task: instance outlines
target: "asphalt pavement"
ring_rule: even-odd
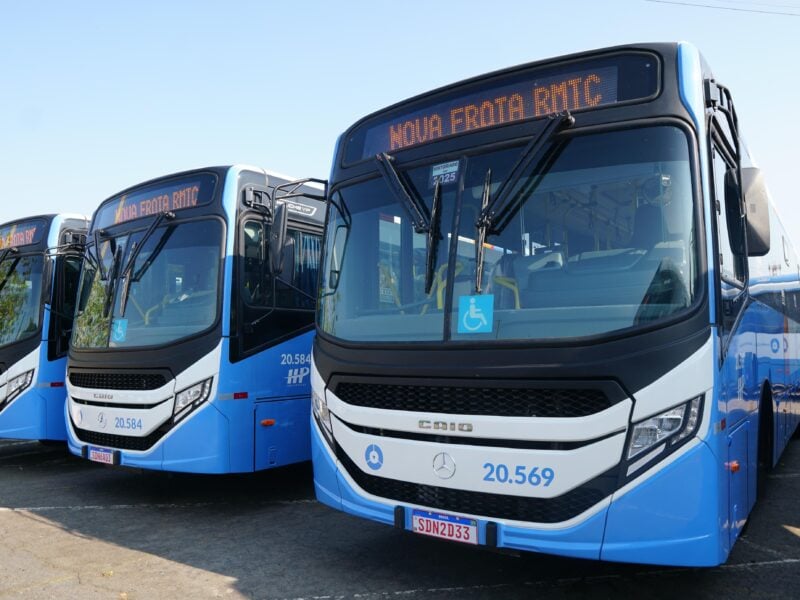
[[[365,599],[592,598],[800,598],[800,441],[793,441],[769,479],[747,527],[725,566],[709,569],[689,569],[603,563],[532,554],[508,554],[422,537],[336,512],[314,501],[311,466],[307,464],[249,475],[225,476],[172,475],[96,465],[68,455],[64,447],[8,440],[0,441],[0,598],[66,598],[127,600],[161,598]]]

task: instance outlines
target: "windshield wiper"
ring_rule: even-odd
[[[154,220],[145,232],[141,239],[136,243],[120,276],[125,280],[121,290],[120,305],[120,316],[124,317],[126,309],[129,290],[131,280],[138,281],[153,262],[165,245],[174,230],[174,226],[168,227],[164,232],[154,250],[142,266],[137,272],[133,273],[133,268],[140,253],[145,244],[155,231],[161,222],[165,219],[171,219],[175,218],[174,212],[166,211],[159,214]]]
[[[441,237],[439,232],[441,195],[441,183],[436,181],[431,212],[429,215],[426,205],[419,198],[405,183],[393,164],[394,158],[384,152],[376,155],[376,163],[379,171],[394,195],[406,209],[411,219],[415,232],[427,234],[425,288],[425,294],[429,293],[432,286],[437,244]]]
[[[107,281],[108,275],[103,264],[103,257],[101,256],[100,245],[100,237],[106,237],[107,235],[104,230],[95,230],[93,236],[94,240],[94,244],[96,255],[96,261],[98,268],[100,276],[101,281]]]
[[[476,246],[475,251],[476,276],[475,283],[475,294],[481,294],[481,288],[484,258],[484,246],[486,234],[486,227],[477,226],[478,228],[475,242]],[[489,203],[491,179],[491,167],[486,173],[484,185],[482,192],[481,209],[481,215],[485,211]]]
[[[553,136],[561,130],[574,126],[575,119],[568,113],[553,117],[538,136],[532,140],[524,149],[508,177],[503,181],[496,196],[488,202],[481,212],[476,222],[476,227],[486,229],[489,233],[496,234],[501,232],[518,202],[517,198],[511,195],[518,181],[534,166],[548,158],[557,146],[547,146]],[[542,151],[547,147],[547,152],[542,155]]]
[[[114,246],[113,255],[113,261],[108,276],[108,280],[106,284],[105,296],[102,317],[107,318],[110,312],[115,285],[119,271],[119,265],[122,259],[122,246],[117,246],[115,240],[111,238],[110,243]]]
[[[14,254],[18,253],[18,248],[14,247],[7,247],[0,256],[0,264],[2,264],[8,256],[8,255],[13,253]]]
[[[428,233],[430,225],[430,217],[424,204],[408,187],[403,181],[399,173],[392,164],[395,158],[384,152],[377,155],[375,160],[379,171],[382,176],[395,196],[406,209],[409,213],[413,225],[416,233]]]
[[[3,279],[0,283],[0,292],[2,291],[12,275],[20,261],[20,257],[16,257],[11,265],[8,270]],[[18,253],[18,249],[14,247],[8,247],[3,253],[0,257],[0,264],[2,264],[10,254],[14,254]]]
[[[482,201],[482,209],[476,221],[476,293],[480,293],[483,267],[483,246],[487,233],[500,234],[521,203],[519,194],[512,195],[517,183],[534,167],[550,158],[559,145],[548,145],[555,134],[574,125],[575,120],[570,113],[566,113],[552,117],[540,134],[528,143],[506,179],[500,185],[497,195],[490,199],[490,181],[491,171],[487,172]],[[528,190],[529,194],[535,190],[541,180],[540,177]]]
[[[437,180],[435,184],[431,212],[431,220],[428,228],[426,250],[427,254],[426,263],[425,294],[429,294],[433,283],[433,278],[438,242],[442,237],[440,233],[441,211],[441,182]]]

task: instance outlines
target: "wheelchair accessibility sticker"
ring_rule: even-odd
[[[114,319],[112,326],[112,334],[111,332],[112,341],[117,343],[121,343],[126,341],[127,333],[128,319]]]
[[[493,295],[489,295],[463,296],[459,297],[458,333],[491,333],[493,325]]]

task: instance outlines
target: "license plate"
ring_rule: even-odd
[[[87,454],[88,459],[92,461],[112,465],[114,464],[114,452],[108,449],[89,446]]]
[[[471,544],[478,545],[478,528],[475,520],[457,516],[415,509],[412,513],[412,530],[419,534]]]

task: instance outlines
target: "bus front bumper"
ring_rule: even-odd
[[[713,566],[725,561],[727,552],[720,540],[721,527],[716,490],[717,474],[716,461],[710,449],[698,440],[682,450],[679,457],[643,475],[628,488],[620,490],[569,522],[552,526],[484,519],[477,515],[465,515],[478,521],[478,544],[487,545],[487,523],[496,523],[496,547],[544,553],[577,558],[637,563],[691,566]],[[404,529],[411,530],[411,511],[416,508],[447,512],[446,508],[403,505],[368,495],[353,483],[333,454],[313,415],[311,421],[314,482],[317,499],[324,504],[353,515],[394,526],[396,505],[403,506],[405,518]]]
[[[88,443],[78,439],[69,416],[69,406],[66,410],[67,432],[67,444],[71,453],[77,456],[84,456],[90,446],[114,451],[117,457],[114,464],[135,468],[176,472],[222,474],[231,472],[229,431],[228,420],[211,402],[204,405],[177,425],[151,447],[144,451],[118,449],[108,445]]]

